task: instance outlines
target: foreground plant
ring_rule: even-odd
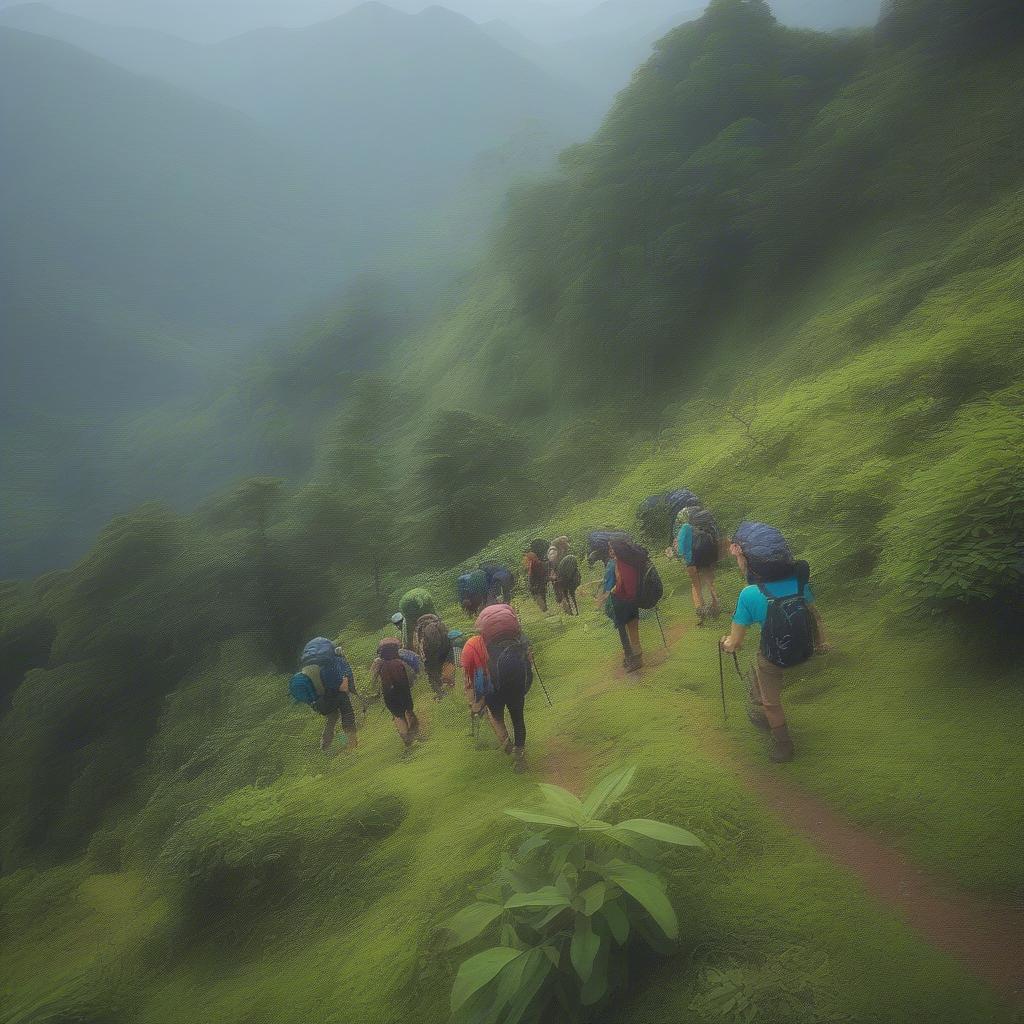
[[[499,943],[463,961],[455,980],[450,1001],[453,1013],[474,1024],[512,1024],[539,1019],[548,1007],[558,1007],[561,1019],[579,1020],[585,1010],[609,998],[626,980],[625,946],[634,937],[659,952],[667,952],[678,935],[678,919],[667,897],[665,882],[650,866],[660,844],[704,848],[698,837],[676,826],[649,819],[632,819],[613,824],[599,817],[621,797],[633,778],[635,766],[610,773],[582,800],[556,785],[540,784],[545,800],[539,811],[513,809],[505,812],[527,825],[528,834],[514,857],[505,856],[491,884],[480,890],[477,901],[444,924],[447,949],[462,946],[494,928]]]

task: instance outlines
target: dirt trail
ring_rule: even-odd
[[[708,739],[707,750],[732,766],[746,786],[759,796],[786,825],[809,841],[820,852],[855,875],[874,898],[903,917],[906,923],[933,946],[951,955],[1013,1003],[1024,1004],[1024,904],[998,903],[964,892],[913,864],[906,856],[836,812],[823,801],[778,776],[766,760],[764,767],[742,762],[733,747],[721,736]]]
[[[875,899],[900,915],[909,926],[933,946],[949,954],[1011,1002],[1024,1005],[1024,902],[994,902],[965,892],[919,868],[902,853],[839,814],[821,800],[783,778],[779,769],[766,762],[756,766],[746,762],[727,738],[710,731],[705,734],[707,753],[730,766],[748,789],[757,795],[784,823],[832,861],[855,875]],[[579,794],[584,783],[586,763],[584,754],[563,740],[555,740],[539,768],[547,779]],[[617,665],[602,681],[586,691],[597,693],[620,683],[642,678],[642,674],[629,676]],[[668,654],[661,643],[644,658],[650,668],[663,664]],[[670,648],[689,630],[684,623],[666,631]]]

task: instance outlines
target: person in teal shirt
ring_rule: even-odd
[[[694,528],[690,521],[690,514],[694,509],[684,508],[677,517],[678,534],[672,547],[666,549],[666,556],[680,560],[684,564],[691,582],[691,597],[697,616],[698,626],[703,626],[707,618],[717,619],[720,614],[720,603],[715,580],[715,569],[718,558],[717,541],[713,547],[702,545],[695,560],[694,553]]]
[[[724,653],[734,653],[741,648],[747,632],[754,625],[763,626],[768,614],[768,597],[783,598],[798,594],[803,583],[803,594],[811,613],[815,628],[815,651],[823,654],[828,648],[824,627],[808,582],[809,568],[806,561],[794,564],[794,575],[774,581],[761,581],[744,587],[739,596],[730,634],[722,638],[721,648]],[[771,732],[773,741],[769,759],[776,763],[790,762],[794,756],[794,749],[781,699],[787,669],[772,664],[758,649],[755,672],[748,696],[750,701],[749,718],[755,727]],[[741,547],[734,543],[729,548],[745,578],[753,580],[746,557]]]

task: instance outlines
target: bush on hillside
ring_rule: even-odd
[[[1015,387],[1002,395],[970,404],[958,414],[948,429],[939,433],[925,466],[907,480],[892,510],[880,524],[886,550],[878,570],[879,579],[910,596],[918,604],[941,610],[953,607],[1012,605],[1024,588],[1024,392]]]
[[[406,802],[395,793],[351,806],[345,794],[325,790],[322,779],[305,778],[285,789],[240,789],[179,828],[166,842],[159,860],[172,882],[181,928],[186,935],[205,934],[242,939],[254,925],[297,902],[302,891],[316,893],[317,915],[327,906],[331,914],[354,912],[363,901],[363,886],[379,887],[386,872],[379,863],[371,866],[373,847],[399,829],[407,814]]]

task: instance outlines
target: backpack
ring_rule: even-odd
[[[694,567],[703,568],[715,565],[719,560],[719,551],[720,533],[716,522],[710,512],[705,509],[691,509],[689,515],[689,521],[693,530],[692,547],[692,559]]]
[[[667,510],[669,533],[669,544],[674,538],[674,528],[678,515],[684,508],[691,509],[701,507],[701,502],[693,492],[687,489],[679,489],[668,494],[665,499]]]
[[[742,550],[747,561],[750,574],[755,577],[749,581],[754,583],[759,580],[769,582],[787,578],[793,574],[794,561],[791,549],[780,531],[763,523],[743,522],[736,530],[733,540]]]
[[[330,662],[336,656],[334,643],[325,637],[318,637],[311,640],[304,646],[300,659],[300,666],[311,664],[323,665]]]
[[[799,579],[797,594],[784,597],[776,597],[770,594],[763,584],[757,584],[768,603],[767,614],[761,631],[760,648],[761,654],[771,663],[781,668],[793,667],[809,660],[814,652],[814,625],[809,606],[804,595],[805,582]]]
[[[474,626],[475,630],[483,636],[485,644],[489,646],[500,638],[520,635],[522,630],[518,616],[513,608],[506,604],[497,604],[484,609],[477,618]]]
[[[451,651],[451,645],[447,628],[437,615],[428,614],[421,617],[417,626],[417,636],[419,648],[424,660],[433,664],[443,662],[449,655]]]
[[[655,607],[664,595],[664,587],[657,569],[653,562],[647,549],[633,542],[620,541],[613,545],[616,558],[635,569],[637,577],[635,601],[639,608],[647,610]]]
[[[388,638],[381,642],[378,648],[378,670],[382,688],[389,690],[398,685],[411,685],[414,676],[418,670],[409,665],[406,655],[416,656],[402,649],[397,639]]]
[[[323,679],[319,665],[307,663],[300,672],[293,676],[289,683],[289,691],[292,699],[299,703],[306,703],[319,713],[325,715],[338,709],[340,702],[340,674],[336,685],[331,679]]]
[[[560,585],[567,593],[573,593],[581,586],[582,579],[578,561],[576,557],[570,554],[565,556],[558,564],[557,574]]]
[[[632,537],[627,533],[621,530],[605,529],[590,532],[587,537],[587,563],[592,566],[597,561],[605,562],[605,554],[609,543],[622,541],[632,542]]]
[[[515,576],[509,569],[500,563],[492,562],[481,563],[478,571],[482,572],[486,578],[486,589],[483,593],[491,600],[499,600],[510,601],[514,592],[515,582]]]
[[[532,673],[529,660],[529,647],[525,638],[520,634],[516,636],[507,636],[487,644],[488,656],[488,671],[483,684],[486,692],[501,691],[506,692],[520,690],[527,693],[532,682]]]
[[[549,544],[548,540],[538,539],[532,540],[529,546],[529,550],[533,552],[541,561],[545,560]]]

